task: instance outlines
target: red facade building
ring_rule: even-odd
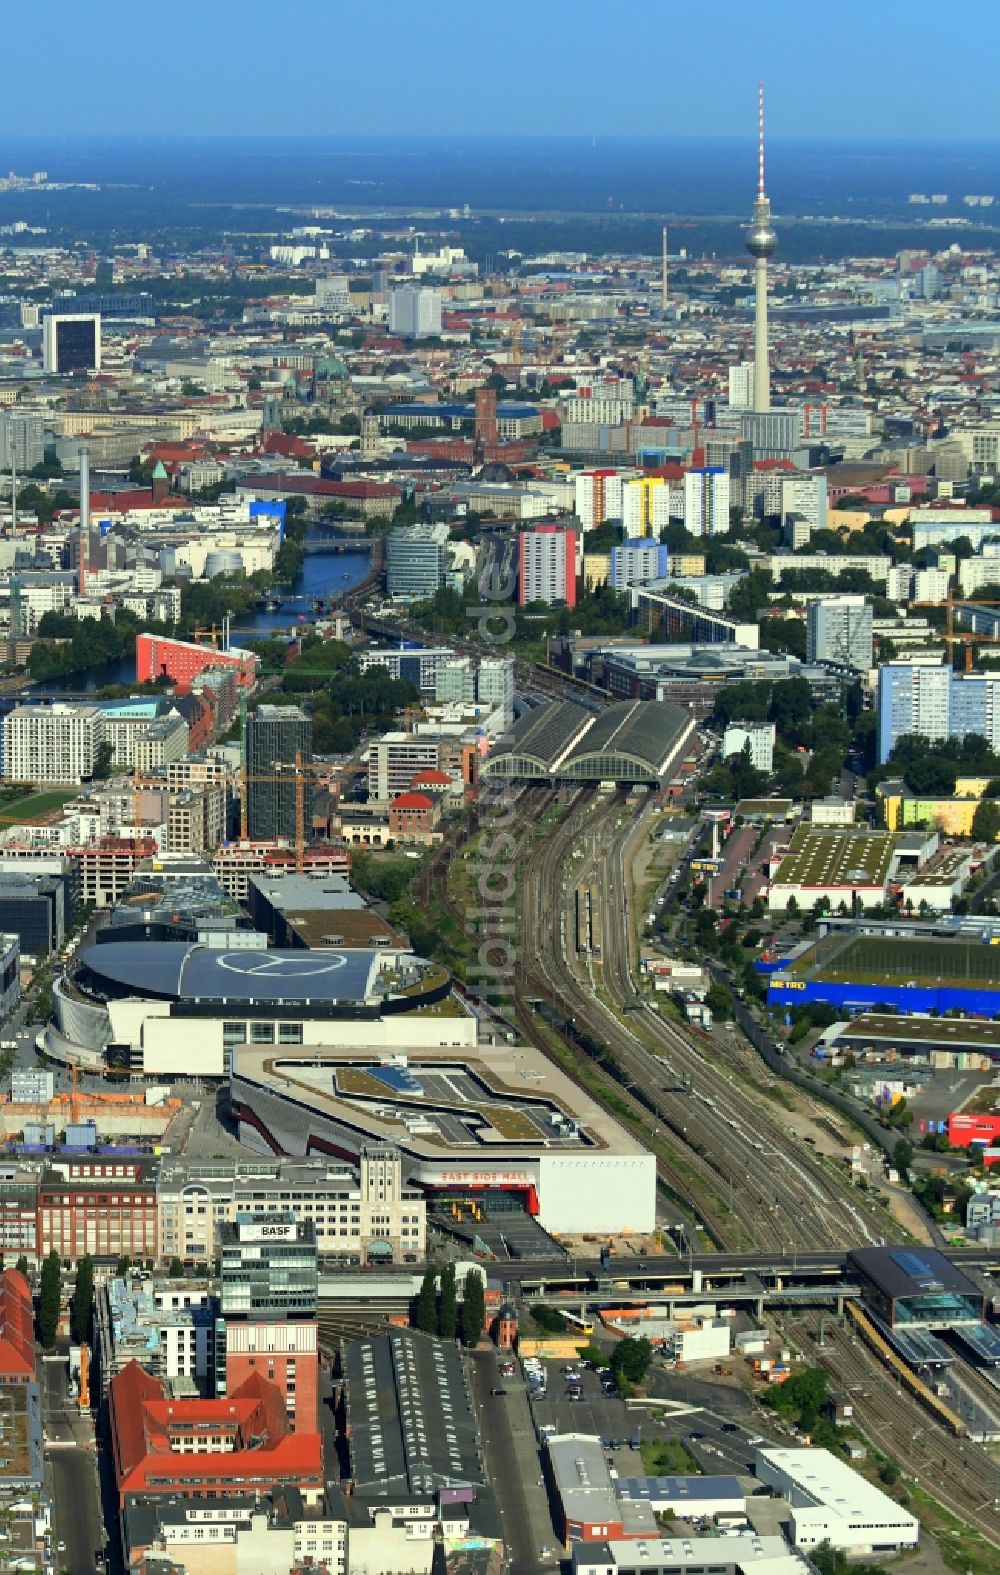
[[[54,1249],[62,1261],[73,1264],[85,1255],[114,1261],[121,1255],[144,1261],[158,1256],[158,1222],[155,1171],[149,1160],[119,1158],[74,1159],[42,1174],[39,1186],[38,1205],[39,1257]]]
[[[521,531],[518,535],[518,601],[520,605],[563,603],[570,610],[576,605],[576,530],[548,523]]]
[[[235,1396],[251,1376],[262,1376],[279,1390],[295,1435],[309,1435],[318,1432],[319,1380],[318,1328],[316,1319],[259,1320],[226,1318],[226,1393]]]
[[[210,647],[160,636],[143,633],[136,637],[136,676],[138,682],[152,681],[165,676],[180,685],[189,685],[202,672],[215,667],[231,668],[236,674],[238,683],[243,687],[250,687],[255,682],[257,659],[252,653],[241,651],[218,651]]]

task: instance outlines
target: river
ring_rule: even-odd
[[[306,601],[275,612],[262,610],[246,616],[233,636],[234,645],[248,636],[265,637],[276,631],[293,629],[304,615],[311,615],[313,600],[321,597],[325,600],[342,595],[365,579],[369,571],[370,559],[368,552],[336,552],[312,551],[305,557],[303,568],[287,595],[304,596]],[[34,694],[91,694],[108,684],[134,684],[136,677],[135,659],[133,655],[118,662],[69,676],[63,680],[32,687]]]

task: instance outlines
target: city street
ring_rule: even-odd
[[[73,1575],[94,1575],[97,1551],[105,1549],[107,1540],[101,1506],[97,1451],[91,1414],[81,1414],[68,1395],[68,1378],[65,1354],[61,1352],[57,1357],[42,1360],[40,1367],[45,1435],[45,1460],[53,1507],[53,1539],[56,1567]]]
[[[519,1575],[540,1575],[555,1568],[560,1550],[553,1530],[547,1492],[540,1482],[542,1475],[540,1454],[522,1377],[501,1378],[494,1350],[476,1352],[471,1359],[474,1395],[490,1482],[499,1506],[509,1568]],[[508,1393],[497,1396],[489,1394],[492,1387],[503,1387]]]

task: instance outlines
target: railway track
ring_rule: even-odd
[[[883,1454],[898,1462],[902,1470],[941,1504],[1000,1548],[1000,1517],[996,1466],[985,1450],[971,1441],[951,1436],[901,1387],[867,1347],[844,1326],[825,1320],[823,1347],[818,1345],[819,1314],[807,1313],[786,1320],[786,1332],[830,1375],[834,1392],[851,1402],[858,1427]]]
[[[622,795],[603,801],[581,791],[554,834],[528,854],[522,896],[524,956],[528,987],[547,999],[615,1056],[617,1089],[644,1122],[671,1136],[657,1151],[663,1180],[703,1221],[719,1245],[789,1251],[837,1244],[858,1245],[880,1242],[887,1225],[867,1212],[768,1110],[749,1100],[732,1073],[712,1065],[694,1036],[668,1023],[636,994],[630,953],[631,923],[627,908],[625,850],[636,830],[633,818],[622,824]],[[589,881],[592,901],[601,903],[603,948],[600,964],[576,956],[576,890]],[[763,1073],[749,1051],[745,1072],[758,1082]]]
[[[557,1008],[571,1025],[575,1022],[601,1036],[599,1043],[611,1042],[584,992],[574,985],[568,988],[557,963],[564,945],[565,909],[551,901],[553,883],[562,891],[562,871],[577,834],[573,810],[593,802],[594,790],[582,789],[555,831],[537,846],[526,850],[521,892],[521,951],[518,985],[515,996],[515,1012],[523,1032],[537,1044],[540,1039],[538,1024],[530,1003],[538,995]],[[671,1193],[699,1219],[705,1218],[704,1188],[712,1184],[711,1168],[691,1149],[680,1164],[670,1152],[665,1139],[658,1141],[655,1130],[649,1143],[657,1159],[658,1176]],[[624,1102],[635,1122],[648,1130],[650,1115],[657,1112],[642,1091],[604,1067],[604,1081],[617,1102]],[[706,1218],[718,1245],[725,1247],[732,1245],[724,1226]],[[693,1185],[692,1170],[703,1185]]]
[[[700,1123],[731,1182],[749,1187],[758,1209],[771,1215],[779,1234],[778,1246],[872,1245],[893,1233],[893,1223],[869,1210],[854,1189],[848,1187],[786,1127],[767,1098],[752,1099],[747,1091],[771,1079],[750,1047],[736,1041],[723,1047],[717,1040],[705,1045],[696,1035],[665,1020],[653,1006],[635,995],[636,960],[632,955],[635,929],[629,909],[628,861],[631,847],[644,835],[644,816],[626,824],[619,835],[601,848],[599,888],[608,914],[602,982],[620,1010],[633,1005],[630,1021],[665,1056],[672,1071],[687,1080],[692,1100],[701,1104]],[[725,1055],[725,1065],[713,1065],[705,1053],[708,1049]]]

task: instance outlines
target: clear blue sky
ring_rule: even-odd
[[[999,0],[838,0],[826,5],[799,0],[491,0],[170,0],[20,0],[3,6],[4,69],[0,134],[351,135],[359,132],[746,135],[759,77],[767,83],[769,129],[778,137],[1000,138],[1000,115],[991,72],[1000,44]]]

